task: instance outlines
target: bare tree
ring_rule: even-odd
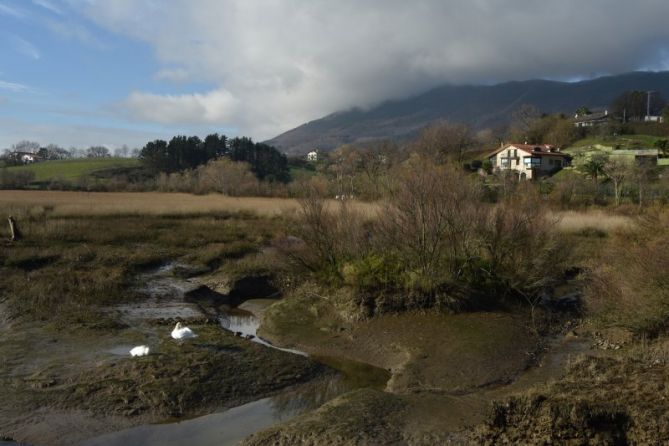
[[[103,146],[92,146],[88,148],[86,152],[86,156],[90,158],[102,158],[109,157],[110,155],[109,149]]]
[[[65,159],[70,157],[70,153],[66,150],[56,144],[49,144],[44,148],[40,150],[40,154],[44,156],[47,159],[52,160]]]
[[[12,150],[18,152],[23,152],[36,153],[40,150],[40,145],[38,142],[26,140],[23,140],[16,143],[11,146]]]
[[[376,142],[361,153],[359,165],[372,191],[368,191],[368,198],[379,199],[382,194],[382,189],[387,189],[388,185],[388,171],[394,166],[397,161],[399,151],[395,143],[388,140]]]
[[[420,154],[421,156],[429,158],[440,164],[449,160],[454,160],[461,164],[467,151],[471,149],[476,143],[475,135],[470,127],[465,124],[455,123],[451,123],[447,121],[439,121],[425,128],[412,145],[413,151]]]
[[[339,194],[346,197],[355,195],[354,178],[357,171],[360,165],[361,159],[361,155],[359,150],[353,146],[347,144],[339,147],[330,154],[331,163],[329,170],[334,174]]]
[[[114,157],[120,157],[124,158],[128,157],[130,150],[127,145],[124,144],[121,148],[118,147],[114,149]]]
[[[380,225],[384,240],[383,245],[397,250],[399,255],[427,286],[431,287],[446,277],[458,277],[472,257],[476,256],[477,248],[474,233],[481,208],[477,206],[481,193],[480,187],[458,169],[431,165],[433,164],[414,156],[404,171],[398,174],[397,182],[380,220]]]
[[[614,198],[615,204],[617,207],[620,203],[621,192],[623,184],[626,178],[630,173],[630,166],[625,162],[615,159],[610,159],[603,165],[603,172],[612,183],[614,187]]]
[[[541,111],[536,107],[532,105],[528,104],[522,104],[519,108],[512,113],[512,120],[513,118],[512,126],[521,132],[527,133],[531,127],[541,118]]]

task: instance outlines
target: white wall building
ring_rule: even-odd
[[[510,170],[516,171],[520,179],[530,179],[539,176],[552,173],[568,165],[570,161],[569,155],[560,153],[558,148],[548,145],[508,144],[503,146],[488,156],[495,172]]]

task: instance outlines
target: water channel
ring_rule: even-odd
[[[249,435],[319,407],[329,400],[348,391],[363,387],[383,388],[390,377],[388,371],[365,364],[338,358],[314,357],[313,359],[341,372],[281,392],[275,396],[261,399],[230,409],[196,418],[158,424],[143,425],[121,431],[110,433],[84,441],[81,446],[158,445],[166,446],[187,444],[191,446],[215,446],[234,445]],[[171,268],[163,267],[151,275],[145,275],[146,289],[151,291],[151,298],[144,306],[125,309],[128,317],[157,315],[162,317],[190,315],[194,309],[191,303],[183,303],[183,292],[192,288],[190,282],[170,275]],[[248,299],[238,307],[230,308],[225,306],[218,308],[218,317],[222,328],[259,344],[289,353],[307,356],[304,352],[275,346],[256,335],[262,312],[275,301],[271,299]],[[123,345],[107,351],[112,354],[127,354],[129,346]],[[147,307],[156,305],[156,312]]]

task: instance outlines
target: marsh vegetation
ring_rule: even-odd
[[[73,421],[86,426],[76,439],[168,418],[199,415],[251,401],[349,367],[352,361],[389,371],[388,382],[380,386],[362,378],[359,391],[344,395],[319,409],[249,438],[249,444],[333,441],[342,444],[380,440],[423,445],[454,439],[473,441],[466,426],[479,425],[477,441],[507,438],[524,441],[522,425],[545,415],[544,410],[570,410],[576,402],[569,383],[581,383],[586,403],[603,413],[633,421],[642,407],[623,395],[634,388],[633,380],[612,389],[622,392],[614,410],[607,409],[608,394],[593,390],[605,364],[642,378],[663,371],[666,317],[666,212],[661,209],[559,209],[532,184],[506,184],[492,195],[483,183],[459,170],[415,158],[396,170],[383,201],[329,200],[315,182],[301,200],[156,193],[1,192],[2,221],[13,215],[25,237],[18,242],[4,242],[0,253],[2,326],[9,334],[0,345],[4,366],[0,377],[11,403],[3,408],[2,436],[51,442],[56,434],[67,444],[76,438],[63,435]],[[258,335],[282,347],[296,348],[311,355],[310,359],[266,347],[221,330],[214,311],[263,295],[282,296],[263,312]],[[184,291],[192,301],[176,303],[189,311],[146,318],[136,316],[160,300],[146,296],[147,276],[167,263],[178,266],[165,273],[197,285]],[[549,429],[577,438],[617,438],[620,434],[582,418],[557,422]],[[538,379],[528,377],[550,358],[555,344],[574,355],[595,349],[597,356],[574,362],[561,379],[562,366],[551,367]],[[177,319],[185,320],[201,336],[181,347],[166,338]],[[133,359],[109,351],[146,342],[151,343],[152,355]],[[638,422],[628,438],[645,438],[652,426]],[[531,411],[523,405],[546,397],[551,405]],[[498,408],[514,394],[505,412]],[[662,401],[655,401],[654,410],[663,411]],[[40,422],[28,415],[41,410]],[[560,365],[570,354],[560,353]]]

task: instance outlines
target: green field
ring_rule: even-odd
[[[572,165],[577,166],[582,164],[595,155],[601,154],[609,156],[618,156],[633,161],[636,154],[640,154],[640,151],[653,151],[657,154],[658,150],[655,144],[657,141],[665,138],[648,135],[622,135],[614,137],[596,137],[586,138],[578,141],[563,151],[573,157]]]
[[[598,137],[593,137],[582,139],[578,141],[568,148],[569,150],[592,146],[606,146],[616,149],[629,150],[646,149],[653,148],[656,141],[668,138],[649,135],[619,135],[621,136]]]
[[[32,171],[35,175],[35,181],[42,182],[57,179],[73,181],[89,175],[95,172],[112,169],[136,167],[140,165],[139,160],[135,158],[83,158],[77,159],[46,161],[20,166],[8,167],[7,169],[12,172],[25,171]]]

